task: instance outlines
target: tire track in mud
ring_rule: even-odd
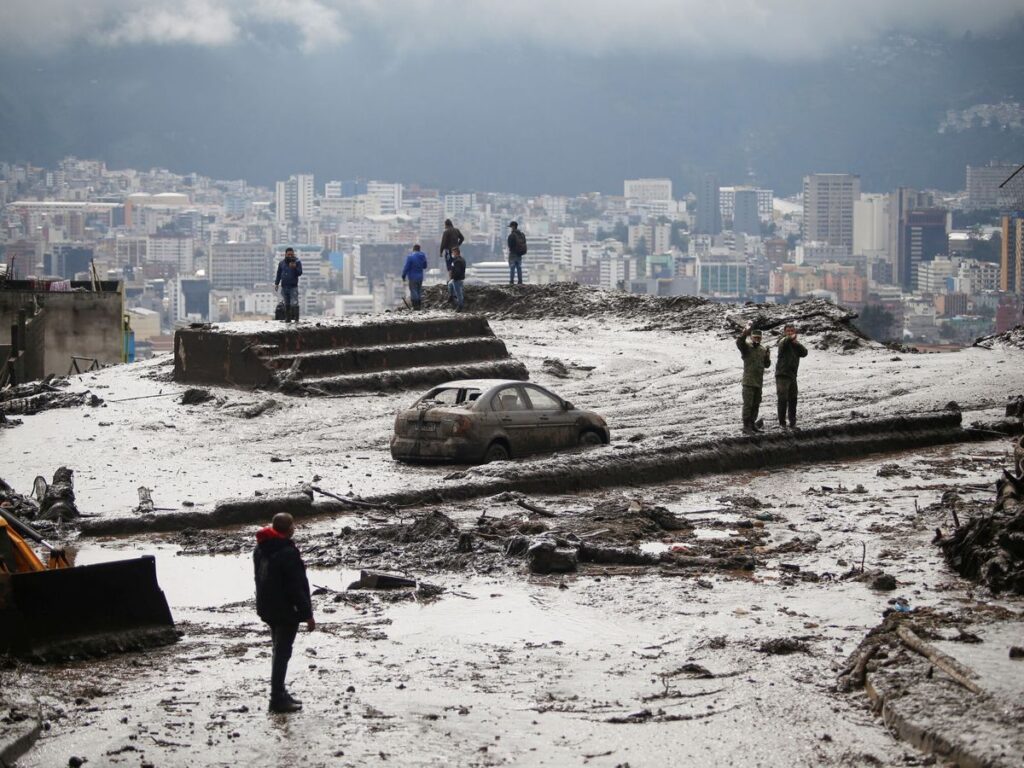
[[[605,487],[630,486],[771,467],[849,459],[874,454],[956,443],[991,440],[994,432],[962,428],[960,412],[943,413],[850,422],[793,433],[782,432],[695,442],[675,442],[655,447],[608,448],[562,454],[537,462],[503,462],[449,475],[455,485],[389,492],[355,499],[352,504],[340,500],[313,502],[312,491],[282,490],[281,494],[219,502],[211,511],[176,512],[164,515],[87,521],[81,525],[82,535],[119,535],[238,525],[266,519],[273,512],[287,511],[297,517],[351,512],[353,508],[371,506],[382,510],[480,498],[506,492],[541,493],[555,495]]]

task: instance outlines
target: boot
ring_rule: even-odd
[[[754,422],[753,427],[755,431],[759,432],[764,431],[764,422],[763,418],[759,418]]]
[[[756,434],[756,431],[752,423],[746,422],[743,426],[743,434],[748,435]]]
[[[275,698],[271,698],[268,710],[273,713],[278,713],[285,714],[299,711],[302,707],[301,703],[294,702],[285,696]]]

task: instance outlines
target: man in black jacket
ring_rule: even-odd
[[[786,324],[784,331],[784,335],[778,346],[776,369],[776,381],[778,401],[778,418],[780,427],[786,428],[788,415],[788,427],[795,430],[798,392],[797,377],[800,359],[807,356],[808,351],[797,339],[797,329],[793,324]]]
[[[292,540],[294,521],[290,514],[278,513],[273,518],[272,525],[261,529],[256,533],[257,545],[253,554],[256,589],[256,606],[259,617],[270,626],[273,650],[271,684],[270,711],[281,713],[293,712],[301,709],[301,702],[286,692],[285,679],[294,641],[300,622],[305,622],[310,632],[315,628],[309,588],[304,564],[298,549]]]
[[[464,292],[463,285],[466,274],[466,263],[458,246],[453,249],[453,257],[452,266],[450,270],[451,285],[453,289],[456,311],[461,312],[464,307]]]
[[[449,303],[457,302],[451,275],[454,258],[454,251],[460,248],[465,239],[460,230],[454,226],[451,219],[446,219],[444,223],[444,231],[441,238],[440,247],[440,255],[444,259],[446,268],[449,275],[448,287],[449,297]]]

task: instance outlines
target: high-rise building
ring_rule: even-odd
[[[722,230],[719,184],[717,176],[707,173],[702,179],[699,193],[697,197],[696,221],[695,234],[719,235]]]
[[[645,179],[628,179],[624,181],[624,198],[642,202],[648,202],[672,200],[672,180],[665,178],[647,178]]]
[[[820,241],[835,245],[844,246],[852,251],[853,243],[853,203],[860,198],[860,176],[848,174],[824,173],[805,176],[803,186],[803,239],[809,241]]]
[[[194,246],[193,238],[180,235],[149,235],[146,250],[146,263],[161,263],[173,265],[179,275],[189,275],[193,272]]]
[[[1024,216],[1018,215],[1007,215],[1002,218],[1002,239],[1000,265],[1000,290],[1024,296]]]
[[[854,228],[852,254],[857,255],[876,254],[887,251],[889,238],[889,214],[890,196],[886,194],[861,194],[859,199],[854,202],[853,215]]]
[[[903,233],[901,238],[902,250],[900,255],[899,272],[900,285],[908,292],[918,287],[918,272],[920,264],[933,260],[939,256],[946,256],[948,252],[949,215],[946,210],[938,208],[921,208],[908,211],[904,217]]]
[[[935,207],[934,196],[930,193],[920,191],[900,186],[889,195],[889,226],[888,253],[893,265],[893,278],[896,284],[909,287],[915,284],[910,276],[904,276],[901,272],[902,265],[907,263],[906,246],[904,240],[906,217],[909,212],[916,209]]]
[[[733,223],[732,228],[734,232],[756,236],[760,236],[760,227],[761,223],[758,190],[747,187],[735,188],[733,204]]]
[[[393,215],[401,212],[403,207],[403,185],[399,183],[392,183],[376,181],[368,181],[366,194],[378,201],[381,215]]]
[[[283,224],[307,221],[313,217],[314,205],[314,174],[299,174],[290,176],[287,181],[280,181],[276,183],[275,194],[275,202],[276,220]]]
[[[966,166],[966,187],[967,195],[966,208],[971,209],[991,209],[1005,207],[1008,202],[999,186],[1021,166],[1014,164],[1001,164],[992,162],[985,166]]]
[[[745,187],[733,187],[727,186],[719,188],[721,219],[723,223],[734,219],[735,195],[737,189],[754,189],[757,195],[758,205],[758,213],[762,221],[769,221],[773,218],[774,194],[772,189]]]
[[[257,283],[264,283],[272,278],[271,258],[269,250],[264,243],[254,242],[231,242],[214,244],[211,248],[208,274],[212,288],[217,290],[242,289],[250,289]]]

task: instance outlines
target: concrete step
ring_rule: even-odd
[[[465,338],[417,342],[398,345],[361,346],[324,350],[315,350],[298,353],[278,353],[265,358],[266,364],[275,371],[288,371],[298,362],[297,378],[335,374],[354,374],[432,365],[453,365],[463,363],[505,359],[509,355],[504,343],[493,335]]]
[[[527,369],[521,362],[511,359],[464,362],[460,364],[408,367],[399,369],[353,374],[317,376],[292,380],[282,383],[281,390],[286,393],[331,394],[371,390],[401,389],[417,387],[423,388],[453,380],[477,378],[491,378],[527,380],[529,376]]]
[[[275,346],[284,354],[325,349],[402,344],[438,339],[463,338],[494,335],[486,318],[478,315],[467,314],[431,316],[427,317],[396,313],[383,318],[379,315],[344,319],[344,323],[312,324],[308,322],[295,325],[267,324],[252,334],[257,344]]]

